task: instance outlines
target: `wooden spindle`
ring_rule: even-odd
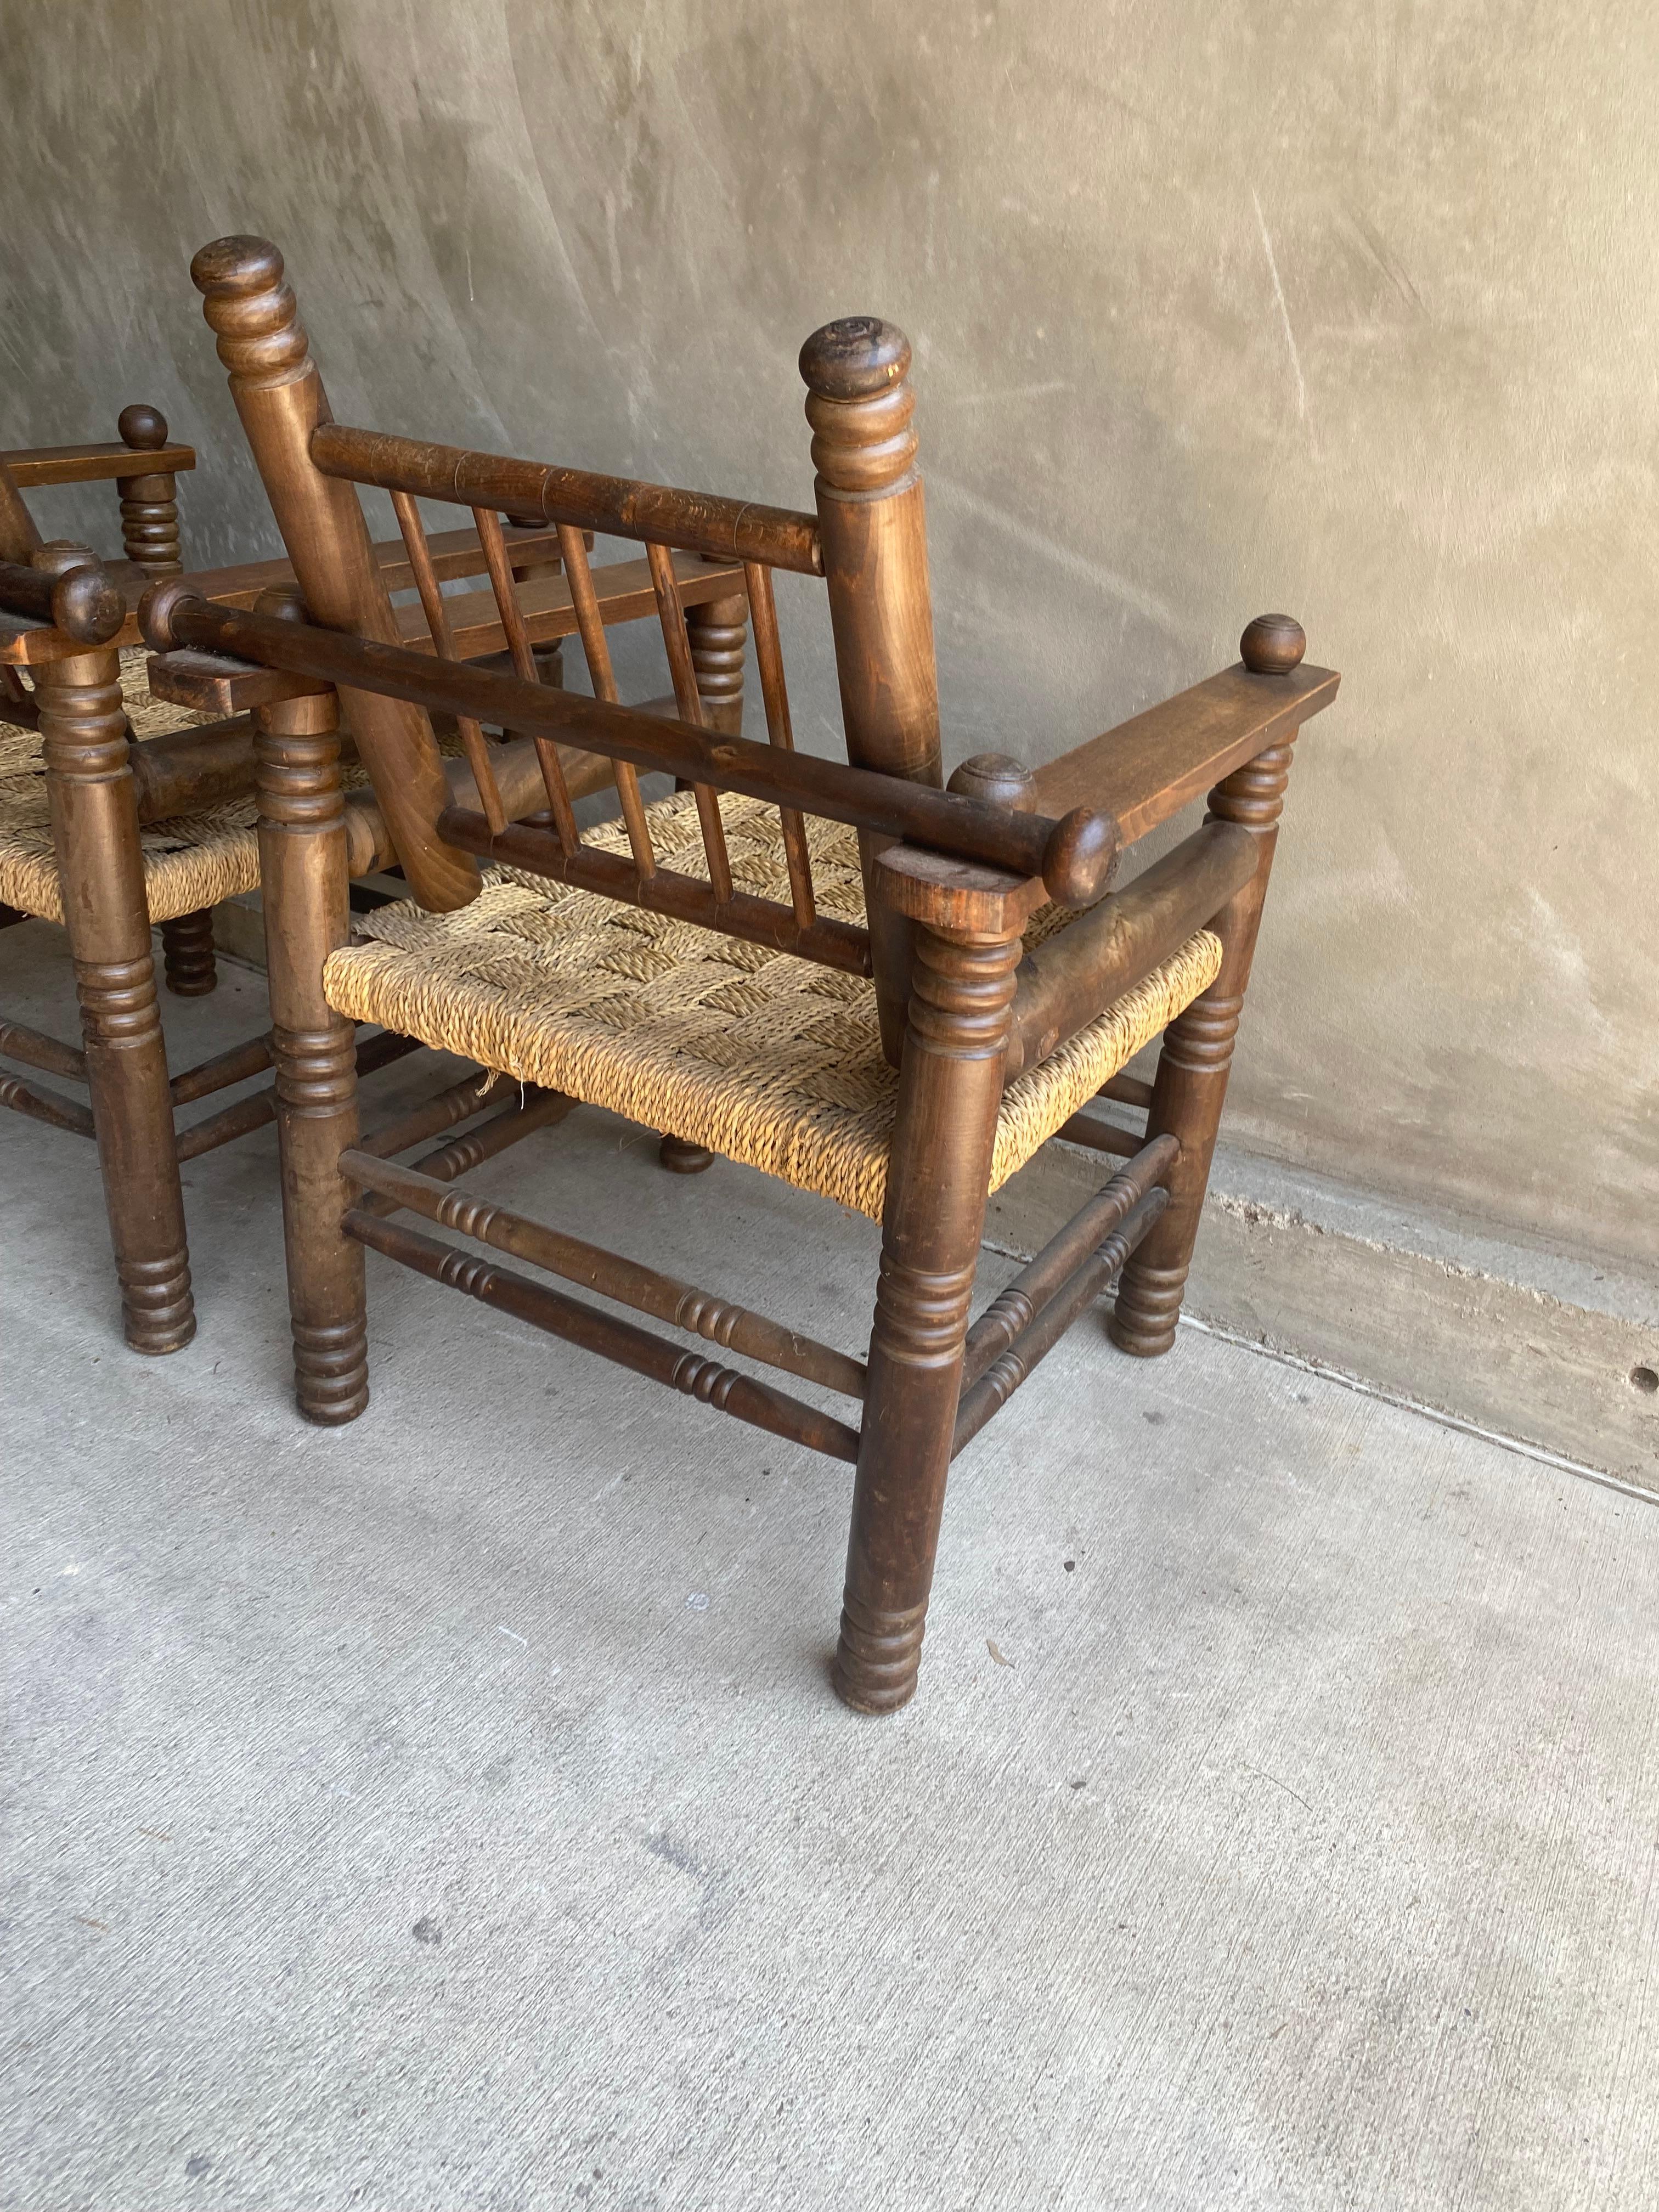
[[[647,552],[679,718],[697,728],[705,726],[683,606],[674,575],[671,549],[653,541],[647,543]],[[717,793],[708,785],[693,786],[711,881],[717,902],[723,904],[732,899],[732,882]]]
[[[453,631],[433,562],[425,528],[414,496],[398,490],[390,495],[435,653],[446,660],[457,660]],[[457,715],[457,722],[466,757],[474,776],[483,811],[493,834],[500,832],[507,821],[481,725],[474,717]]]
[[[312,459],[311,440],[329,410],[278,251],[262,238],[231,237],[216,240],[197,253],[191,268],[241,419],[307,605],[315,621],[358,638],[395,646],[400,633],[372,550],[360,501],[352,486],[323,476]],[[343,714],[369,775],[413,894],[429,912],[457,910],[477,895],[480,879],[474,859],[443,845],[434,824],[449,796],[441,758],[428,720],[417,707],[372,690],[353,690],[342,701]]]
[[[769,743],[781,750],[793,752],[794,747],[770,570],[760,563],[745,563],[744,573]],[[779,809],[793,906],[801,927],[811,927],[816,910],[810,855],[802,814],[794,809]]]
[[[182,568],[176,498],[176,477],[169,472],[147,472],[117,478],[125,556],[153,577],[179,572]],[[159,410],[141,403],[127,406],[118,416],[118,428],[122,441],[137,455],[160,451],[169,443],[168,425]]]
[[[573,526],[560,525],[557,536],[594,696],[615,703],[618,696],[605,629],[583,533]],[[615,781],[633,855],[642,880],[655,874],[655,859],[635,768],[620,760],[614,764]]]
[[[164,974],[167,988],[176,995],[196,996],[210,994],[216,987],[217,978],[211,909],[198,909],[161,923],[164,957]]]
[[[515,673],[525,682],[540,684],[541,677],[516,592],[500,518],[494,509],[476,507],[471,510]],[[556,744],[550,739],[538,737],[534,740],[556,830],[564,851],[574,854],[581,842]]]
[[[909,344],[902,331],[877,318],[854,316],[828,325],[808,337],[799,356],[817,475],[815,486],[848,757],[854,764],[938,787],[942,780],[938,696],[921,478],[917,470]],[[902,918],[884,910],[874,895],[873,869],[887,839],[866,834],[860,841],[872,931],[884,1053],[896,1066],[903,1046],[911,975],[911,931]]]

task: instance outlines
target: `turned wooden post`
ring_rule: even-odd
[[[290,1315],[298,1409],[319,1425],[343,1425],[362,1413],[368,1401],[363,1248],[341,1233],[340,1220],[350,1200],[337,1161],[359,1137],[354,1024],[329,1007],[322,987],[326,959],[349,935],[349,876],[336,696],[330,693],[258,708],[253,716],[259,848]],[[260,613],[300,614],[296,596],[268,592],[258,604]]]
[[[127,1340],[136,1351],[155,1355],[178,1350],[194,1336],[195,1322],[166,1052],[159,1015],[138,827],[116,650],[104,649],[43,665],[36,670],[37,696],[54,843],[84,1038],[87,1073]],[[92,556],[71,547],[71,561]],[[54,568],[65,551],[53,548]]]
[[[1147,1121],[1147,1139],[1170,1132],[1181,1142],[1181,1157],[1169,1176],[1170,1205],[1122,1270],[1109,1329],[1113,1342],[1137,1357],[1158,1357],[1174,1343],[1226,1091],[1234,1044],[1254,956],[1291,763],[1295,731],[1228,777],[1210,793],[1208,819],[1240,824],[1256,839],[1255,872],[1209,923],[1224,948],[1215,981],[1168,1027],[1160,1054]],[[1267,685],[1298,666],[1306,647],[1301,626],[1285,615],[1268,615],[1253,620],[1240,639],[1245,668]]]
[[[117,478],[125,554],[152,577],[179,572],[181,564],[175,477],[171,472],[137,473]],[[123,442],[139,454],[161,450],[169,442],[168,425],[159,410],[141,403],[127,406],[118,417],[118,428]]]
[[[799,356],[817,476],[815,486],[848,757],[855,765],[937,786],[942,781],[938,697],[921,479],[917,471],[913,396],[907,378],[912,352],[902,331],[875,318],[854,317],[828,325],[808,338]],[[874,867],[886,839],[860,835],[884,1053],[896,1066],[902,1048],[910,980],[911,925],[874,896]]]
[[[318,623],[381,643],[398,644],[399,633],[373,552],[359,498],[352,484],[323,476],[311,459],[311,435],[318,422],[331,419],[278,251],[264,239],[233,237],[217,240],[198,252],[191,266],[243,423],[306,604]],[[343,695],[343,708],[411,890],[428,911],[451,911],[470,902],[480,886],[475,861],[440,840],[434,824],[449,799],[441,759],[427,717],[412,704],[355,690]]]
[[[915,1691],[956,1422],[969,1312],[983,1224],[1021,936],[1018,879],[890,846],[877,867],[878,890],[916,923],[915,966],[884,1214],[883,1240],[834,1683],[843,1701],[863,1711],[883,1712],[903,1705]],[[967,899],[941,900],[932,872],[973,885]]]
[[[744,681],[748,611],[746,598],[741,592],[684,609],[696,684],[706,727],[725,735],[742,735]]]
[[[197,909],[160,924],[164,957],[164,978],[167,989],[179,996],[208,995],[216,988],[217,978],[211,909]]]

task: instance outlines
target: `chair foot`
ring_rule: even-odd
[[[302,1417],[318,1425],[343,1425],[361,1415],[369,1402],[366,1321],[359,1316],[345,1323],[328,1328],[305,1328],[295,1323],[293,1329],[296,1402]]]
[[[1155,1358],[1168,1352],[1174,1346],[1188,1270],[1185,1265],[1178,1268],[1160,1268],[1137,1265],[1133,1260],[1123,1273],[1108,1331],[1113,1342],[1119,1349],[1135,1358]]]
[[[206,995],[215,990],[217,982],[211,912],[203,908],[161,923],[166,987],[177,996]]]
[[[703,1172],[713,1164],[714,1154],[707,1148],[689,1143],[672,1135],[664,1135],[660,1139],[659,1155],[660,1166],[670,1172],[681,1175],[691,1175]]]
[[[838,1646],[831,1674],[832,1685],[843,1703],[856,1711],[874,1715],[896,1711],[909,1701],[916,1689],[927,1611],[926,1603],[899,1611],[878,1612],[857,1601],[848,1591],[844,1599]]]
[[[131,1350],[148,1356],[162,1356],[178,1351],[192,1340],[197,1328],[187,1254],[184,1249],[154,1261],[125,1261],[118,1265],[125,1340]]]

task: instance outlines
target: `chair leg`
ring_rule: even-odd
[[[207,995],[216,988],[217,981],[211,909],[198,909],[161,924],[166,987],[177,995],[190,996]]]
[[[667,1171],[680,1175],[691,1175],[703,1172],[713,1164],[714,1154],[704,1147],[690,1143],[671,1134],[665,1134],[660,1138],[659,1152],[659,1164]]]
[[[191,1340],[196,1327],[165,1046],[159,1016],[134,787],[130,772],[118,654],[107,650],[63,660],[38,672],[38,696],[53,832],[86,1050],[87,1074],[128,1344],[143,1354],[171,1353]]]
[[[1169,1026],[1160,1055],[1147,1123],[1147,1137],[1171,1132],[1182,1149],[1170,1181],[1170,1205],[1122,1271],[1109,1329],[1112,1340],[1127,1353],[1145,1358],[1160,1356],[1173,1346],[1200,1221],[1289,778],[1294,734],[1228,777],[1210,795],[1211,817],[1241,823],[1255,836],[1259,854],[1255,873],[1211,925],[1224,944],[1223,963],[1213,985]]]
[[[748,608],[746,599],[741,593],[685,609],[685,620],[696,687],[706,726],[725,735],[741,735],[744,701],[744,675]]]
[[[358,1137],[354,1024],[329,1007],[323,988],[323,967],[349,932],[349,877],[336,702],[331,694],[258,709],[254,719],[262,898],[264,913],[288,1281],[298,1407],[304,1417],[322,1425],[343,1425],[361,1414],[368,1402],[366,1294],[362,1248],[343,1234],[339,1223],[350,1198],[338,1171],[339,1157]]]
[[[984,1217],[1020,940],[950,936],[920,927],[891,1158],[834,1686],[845,1702],[860,1711],[880,1713],[901,1706],[914,1694],[949,1468],[970,1300]]]

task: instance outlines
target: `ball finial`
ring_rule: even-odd
[[[283,263],[280,252],[270,240],[252,235],[235,234],[216,240],[197,252],[191,264],[191,276],[198,290],[207,297],[216,294],[245,295],[274,290],[283,283]]]
[[[953,793],[1021,811],[1034,811],[1036,805],[1035,778],[1028,767],[1013,757],[1000,753],[987,753],[972,756],[959,765],[949,778],[947,789]]]
[[[152,452],[164,447],[168,441],[168,426],[165,417],[159,410],[144,403],[134,403],[123,410],[118,420],[118,430],[124,443],[136,451]]]
[[[1266,675],[1287,675],[1299,665],[1306,650],[1306,636],[1299,623],[1284,613],[1270,613],[1257,617],[1246,627],[1240,639],[1240,656],[1246,668],[1253,673]]]
[[[862,315],[842,318],[819,328],[804,343],[799,359],[799,373],[811,391],[824,398],[844,402],[869,398],[902,382],[912,361],[910,343],[901,329],[878,318]]]
[[[173,628],[174,616],[185,606],[207,605],[192,580],[177,575],[166,577],[151,585],[140,601],[137,610],[137,623],[143,639],[152,651],[163,653],[173,651],[179,641]]]

